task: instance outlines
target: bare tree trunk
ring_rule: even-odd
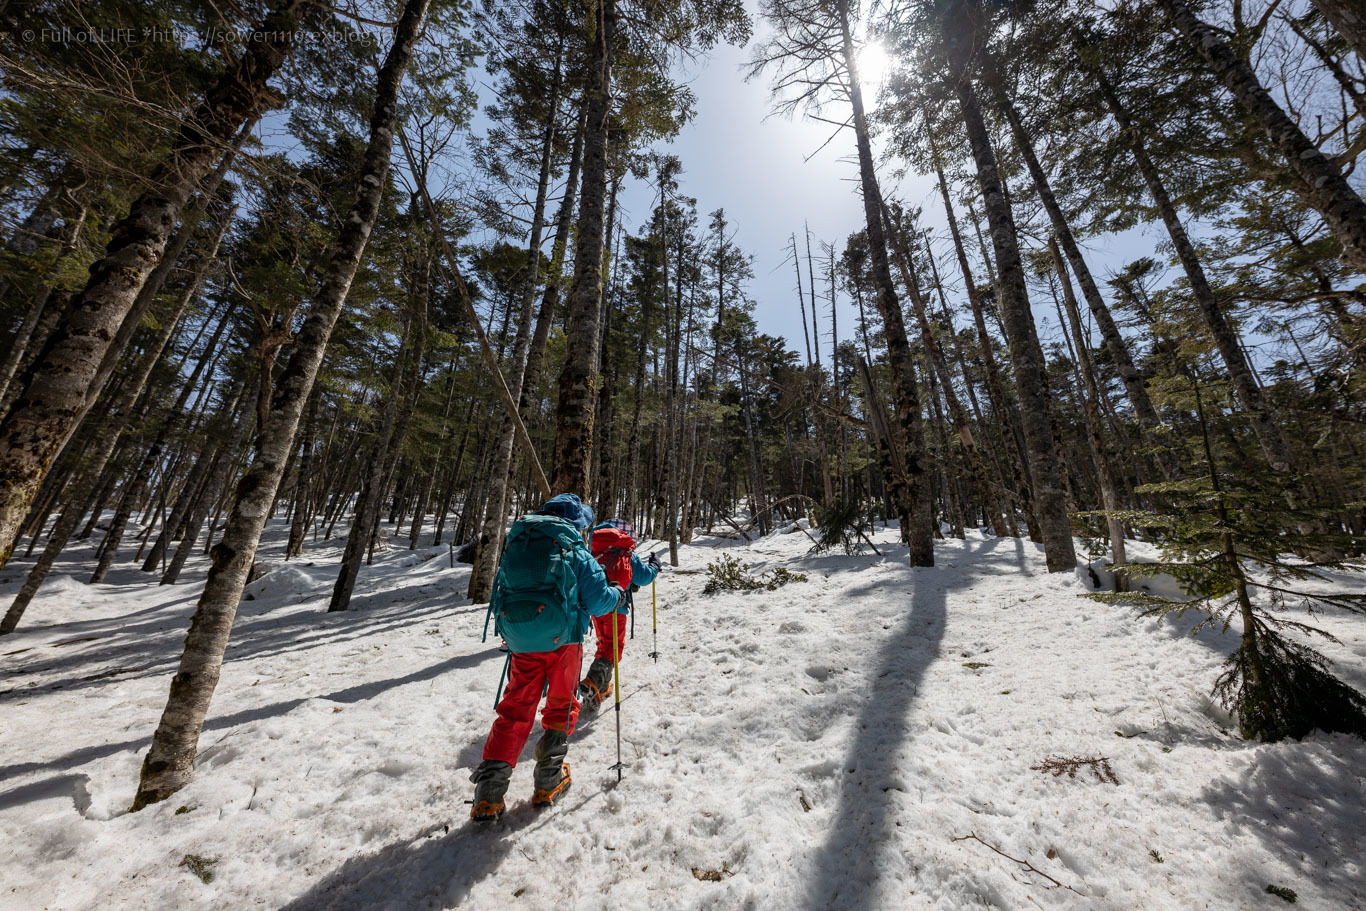
[[[970,427],[967,416],[954,390],[942,347],[932,330],[909,253],[905,247],[903,234],[893,222],[883,200],[878,200],[892,243],[892,248],[913,306],[927,352],[932,372],[936,372],[969,467],[988,511],[994,534],[1000,537],[1006,535],[1006,523],[993,487]]]
[[[980,429],[987,427],[974,386],[974,381],[961,346],[956,342],[954,324],[943,284],[939,275],[934,255],[926,238],[926,258],[930,266],[933,280],[941,305],[941,317],[951,339],[955,339],[952,349],[953,355],[963,381],[973,417]],[[1005,524],[1005,534],[1014,537],[1020,536],[1013,502],[1014,494],[1008,483],[1008,477],[990,436],[984,433],[986,458],[990,460],[993,475],[989,482],[999,495],[994,507],[1002,512]],[[950,207],[950,223],[956,233],[956,225],[953,221]],[[955,245],[961,256],[961,248],[955,239]],[[951,380],[945,386],[952,388]],[[969,276],[968,281],[970,291],[971,281]]]
[[[877,392],[868,364],[861,356],[856,363],[863,383],[866,410],[877,459],[892,507],[898,516],[902,536],[909,538],[912,509],[903,463],[896,452],[891,433],[886,423],[886,411]]]
[[[1282,170],[1299,179],[1289,183],[1308,204],[1318,211],[1343,248],[1343,259],[1359,272],[1366,272],[1366,204],[1343,176],[1338,167],[1318,149],[1266,91],[1254,71],[1215,30],[1196,16],[1183,0],[1158,0],[1176,29],[1221,79],[1238,102],[1259,124],[1269,140],[1285,157],[1288,166]],[[1342,34],[1351,42],[1361,39],[1366,31],[1360,24],[1363,14],[1359,4],[1353,13],[1358,27]],[[1344,15],[1341,25],[1350,25]],[[1341,28],[1333,16],[1327,17]]]
[[[1050,250],[1062,289],[1062,296],[1084,385],[1083,402],[1088,442],[1096,470],[1104,509],[1111,513],[1106,519],[1111,544],[1112,562],[1118,565],[1127,562],[1127,558],[1122,523],[1113,513],[1122,508],[1113,469],[1107,454],[1101,433],[1101,418],[1098,405],[1100,398],[1099,385],[1090,353],[1090,345],[1082,326],[1078,307],[1063,257],[1055,239],[1050,237]],[[1116,572],[1117,590],[1127,590],[1123,573]]]
[[[966,292],[977,333],[989,400],[999,422],[1005,455],[1016,486],[1011,492],[1023,511],[1030,540],[1042,542],[1042,537],[1034,510],[1032,487],[1014,432],[1012,412],[1005,394],[1000,372],[986,324],[983,310],[949,194],[948,185],[934,145],[933,136],[929,136],[935,169],[955,251],[964,279]],[[1007,515],[1007,524],[1012,527],[1016,526],[1015,512],[1013,503]],[[1017,527],[1012,535],[1019,535]]]
[[[404,333],[373,445],[363,470],[361,489],[358,493],[338,575],[328,610],[334,612],[348,610],[362,560],[365,556],[379,518],[392,456],[396,453],[401,437],[399,430],[401,403],[407,394],[410,374],[419,372],[423,349],[422,337],[425,332],[425,298],[409,306],[404,323]]]
[[[1274,419],[1234,332],[1227,320],[1204,271],[1197,252],[1187,233],[1158,171],[1139,133],[1109,80],[1098,67],[1092,67],[1091,71],[1131,153],[1162,219],[1187,277],[1195,303],[1213,340],[1268,462],[1277,473],[1291,474],[1292,462],[1288,445],[1279,426]]]
[[[665,501],[666,524],[665,535],[668,541],[671,566],[678,566],[678,415],[676,399],[680,345],[681,315],[670,311],[669,300],[670,259],[669,254],[667,182],[671,175],[665,165],[661,165],[659,174],[661,219],[661,251],[662,283],[665,317],[665,431],[667,438],[661,452],[664,462],[663,480],[666,486]],[[674,264],[678,288],[675,311],[681,308],[681,292],[683,279],[682,246],[682,229],[680,225],[679,257]]]
[[[310,395],[308,410],[297,459],[298,468],[294,496],[294,510],[285,555],[286,560],[301,554],[305,533],[309,495],[309,484],[312,455],[314,444],[313,436],[317,417],[318,395]]]
[[[153,443],[145,453],[141,463],[126,485],[117,511],[111,522],[105,538],[97,565],[90,579],[90,584],[101,584],[114,561],[134,503],[147,487],[152,472],[159,460],[167,437],[182,416],[186,405],[206,366],[214,355],[221,334],[229,323],[226,315],[220,322],[190,377],[184,385],[175,403],[162,422]],[[192,280],[183,293],[174,312],[166,318],[171,327],[177,324],[201,285],[216,257],[219,243],[230,219],[227,219]]]
[[[939,454],[940,468],[939,476],[943,485],[943,499],[946,503],[954,536],[961,540],[965,538],[963,510],[958,493],[956,472],[953,465],[953,457],[948,445],[942,410],[939,402],[938,389],[944,385],[942,381],[945,374],[939,374],[940,383],[936,383],[937,369],[932,367],[927,373],[931,411],[933,415],[933,433],[936,450]],[[935,528],[937,538],[941,536],[937,522]]]
[[[164,516],[156,542],[142,566],[142,572],[165,571],[165,556],[171,542],[183,536],[184,527],[195,504],[200,500],[215,457],[222,442],[207,434],[200,434],[201,442],[194,455],[189,457],[191,465],[178,492],[169,517]]]
[[[268,14],[260,29],[249,32],[244,53],[209,90],[205,98],[181,128],[168,157],[148,180],[152,188],[134,202],[128,216],[116,227],[104,258],[91,265],[91,276],[66,319],[22,383],[24,390],[4,418],[5,434],[0,439],[0,560],[7,559],[22,521],[51,462],[66,443],[99,391],[92,386],[113,340],[148,277],[163,256],[168,238],[191,193],[208,173],[219,150],[247,119],[257,116],[269,98],[267,83],[289,52],[299,13],[310,0],[284,0]]]
[[[523,381],[519,412],[524,422],[530,422],[532,399],[540,382],[543,360],[563,281],[563,264],[572,228],[573,215],[582,163],[587,112],[586,103],[580,111],[572,145],[564,194],[561,200],[556,217],[556,228],[546,282],[539,308]]]
[[[25,356],[32,353],[30,341],[42,343],[47,336],[35,337],[34,333],[49,302],[53,300],[53,287],[49,278],[33,297],[31,304],[13,340],[9,351],[0,369],[0,402],[5,401],[12,380],[21,362],[25,360]],[[55,258],[54,265],[58,264],[76,248],[89,211],[89,206],[82,206],[74,224],[68,226],[62,245]],[[64,307],[66,303],[59,298],[57,303]]]
[[[239,452],[242,448],[249,431],[254,425],[248,416],[254,413],[254,395],[246,394],[244,406],[236,417],[236,429],[228,441],[222,444],[213,455],[210,473],[186,520],[185,532],[168,566],[164,569],[159,584],[164,585],[175,584],[188,556],[192,553],[205,520],[218,494],[229,482],[229,473],[237,463]],[[233,421],[234,411],[228,410],[229,421]]]
[[[94,397],[102,391],[114,372],[120,357],[133,338],[145,315],[154,304],[155,300],[209,211],[238,151],[244,142],[255,119],[255,114],[241,126],[232,145],[222,156],[218,166],[201,184],[197,198],[187,211],[179,229],[171,237],[161,258],[138,292],[131,309],[124,318],[111,344],[103,357],[87,396],[87,408],[93,403]],[[218,236],[220,242],[236,211],[235,205],[225,218]]]
[[[565,332],[569,354],[560,376],[554,449],[553,490],[560,492],[573,492],[586,499],[589,494],[589,473],[599,350],[599,318],[602,292],[603,224],[609,177],[606,155],[608,121],[612,104],[612,60],[617,16],[615,0],[604,0],[596,7],[599,18],[595,33],[589,75],[582,187],[575,262],[575,279],[570,293]]]
[[[954,86],[975,163],[998,265],[998,300],[1006,325],[1037,511],[1049,572],[1070,572],[1077,566],[1061,476],[1062,467],[1054,443],[1045,384],[1043,356],[1035,336],[1014,223],[998,177],[996,160],[972,83],[966,74],[968,63],[965,36],[950,37],[954,67],[963,75]]]
[[[355,498],[355,507],[351,513],[351,527],[347,531],[346,544],[342,551],[342,565],[332,588],[332,600],[328,605],[328,612],[345,611],[351,603],[351,596],[373,528],[380,510],[380,501],[384,493],[384,466],[393,445],[393,431],[399,420],[399,401],[403,396],[403,380],[413,359],[415,319],[411,310],[404,319],[403,337],[384,404],[380,411],[380,425],[374,435],[374,445],[362,468],[361,490]]]
[[[31,371],[45,349],[48,340],[52,338],[72,309],[73,294],[46,287],[34,300],[42,303],[37,321],[28,341],[16,364],[16,374],[8,385],[4,398],[0,400],[0,414],[6,414],[17,400],[22,389],[21,384],[24,376]]]
[[[843,40],[843,53],[848,74],[848,90],[852,107],[870,259],[879,309],[882,315],[896,397],[897,417],[905,436],[904,461],[907,487],[909,561],[911,566],[934,566],[933,533],[933,508],[925,446],[925,437],[915,370],[899,302],[892,283],[880,207],[881,194],[877,183],[850,28],[848,0],[839,0],[838,7]]]
[[[0,635],[14,630],[88,508],[92,508],[91,526],[97,520],[105,494],[100,494],[104,483],[112,484],[117,475],[109,464],[124,431],[138,410],[137,404],[156,365],[175,331],[183,305],[177,307],[174,317],[168,315],[142,355],[133,374],[124,382],[118,393],[107,405],[105,423],[97,437],[98,447],[82,477],[73,487],[43,551],[0,625]],[[193,292],[192,288],[182,297],[186,303]]]
[[[813,363],[809,330],[806,319],[806,309],[804,293],[802,283],[799,254],[795,242],[795,233],[791,238],[793,258],[797,282],[797,291],[803,329],[807,366],[810,367]]]
[[[417,403],[423,389],[430,300],[430,260],[419,267],[419,284],[412,303],[413,319],[416,324],[409,360],[409,369],[404,378],[402,395],[391,440],[382,465],[381,493],[392,490],[396,510],[405,498],[408,479],[406,474],[395,490],[394,479],[402,452],[402,444],[406,438]],[[380,500],[378,499],[368,540],[366,565],[371,565],[378,534]],[[398,524],[403,520],[391,514],[391,524]]]
[[[463,462],[464,453],[470,430],[470,419],[473,414],[475,402],[471,401],[466,410],[463,430],[455,458],[444,483],[437,485],[437,472],[446,465],[451,436],[451,429],[449,419],[455,384],[455,366],[456,356],[453,352],[448,368],[445,402],[443,406],[439,448],[432,479],[433,488],[438,490],[436,506],[436,524],[433,537],[433,546],[440,545],[456,477]],[[411,546],[416,546],[414,541]]]
[[[758,443],[752,413],[752,404],[746,373],[743,362],[740,376],[741,384],[741,405],[744,424],[751,481],[752,504],[753,508],[751,518],[757,525],[761,535],[767,534],[769,525],[761,464],[758,453]]]
[[[533,307],[539,282],[543,226],[559,111],[559,94],[561,78],[560,59],[557,55],[542,140],[541,161],[529,235],[526,274],[521,293],[517,325],[509,369],[508,386],[513,399],[520,404],[531,342]],[[474,564],[466,594],[475,603],[486,603],[491,596],[500,557],[507,511],[509,479],[515,464],[514,442],[515,429],[511,415],[505,415],[500,422],[492,469],[493,475],[482,528],[477,540]]]
[[[649,295],[643,295],[641,319],[642,325],[637,352],[637,361],[634,385],[635,393],[632,418],[628,440],[628,449],[630,460],[629,484],[625,506],[626,514],[634,519],[638,507],[641,475],[641,460],[640,429],[644,395],[651,313],[653,309]]]
[[[1356,0],[1311,0],[1312,5],[1328,20],[1361,60],[1366,62],[1366,13]]]
[[[1127,345],[1102,297],[1035,152],[1032,139],[1025,130],[1018,111],[1001,84],[995,68],[995,61],[988,59],[992,68],[990,84],[996,95],[998,105],[1009,125],[1017,147],[1026,164],[1053,227],[1055,236],[1071,267],[1125,389],[1141,426],[1153,445],[1162,441],[1152,438],[1161,432],[1161,421],[1148,395],[1143,378],[1134,364]],[[1164,445],[1157,449],[1159,465],[1168,479],[1180,476],[1180,466]]]
[[[200,732],[218,679],[236,609],[307,400],[334,327],[364,253],[388,177],[394,132],[398,124],[398,89],[406,71],[429,0],[408,0],[395,29],[394,42],[379,71],[368,144],[358,180],[356,200],[334,241],[320,287],[294,345],[294,349],[276,387],[267,418],[257,438],[254,462],[239,484],[222,539],[214,547],[212,564],[187,637],[179,669],[172,682],[168,702],[143,765],[140,783],[132,808],[136,810],[172,795],[190,780]]]
[[[163,524],[150,552],[140,568],[144,572],[155,572],[162,561],[171,541],[180,535],[190,511],[198,500],[206,478],[211,469],[211,461],[220,443],[211,436],[204,435],[190,470],[172,507],[170,515]]]

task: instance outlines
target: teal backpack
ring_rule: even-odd
[[[577,639],[580,624],[577,582],[573,559],[574,549],[586,547],[579,532],[569,523],[555,516],[532,514],[517,520],[509,531],[497,575],[484,631],[486,639],[489,618],[495,618],[495,632],[507,642],[510,653],[550,652]]]

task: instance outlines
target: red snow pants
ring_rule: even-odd
[[[595,658],[606,658],[610,660],[614,658],[612,651],[613,636],[612,617],[616,618],[617,653],[614,659],[619,662],[625,646],[627,635],[627,614],[614,612],[605,615],[594,617],[592,622],[595,630],[597,641]]]
[[[581,643],[573,643],[549,652],[511,654],[508,679],[496,712],[496,717],[483,750],[482,758],[503,761],[515,767],[519,756],[532,730],[542,693],[547,696],[542,714],[542,728],[572,734],[579,712],[577,694],[583,647]]]

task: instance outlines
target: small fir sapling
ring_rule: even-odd
[[[1289,636],[1319,636],[1336,643],[1331,633],[1287,614],[1296,606],[1311,611],[1327,606],[1357,613],[1366,612],[1366,595],[1306,590],[1303,584],[1328,582],[1325,570],[1361,570],[1363,566],[1332,555],[1342,552],[1362,552],[1363,540],[1312,531],[1319,517],[1308,510],[1290,508],[1275,480],[1221,472],[1214,456],[1203,405],[1197,388],[1194,399],[1202,433],[1205,469],[1182,479],[1136,488],[1137,493],[1159,495],[1168,506],[1164,514],[1117,510],[1120,519],[1158,531],[1161,559],[1152,563],[1126,563],[1115,567],[1136,581],[1165,574],[1173,577],[1190,597],[1178,600],[1145,591],[1087,593],[1084,598],[1139,608],[1139,617],[1183,616],[1188,611],[1206,615],[1191,633],[1211,625],[1227,630],[1236,619],[1242,624],[1242,638],[1212,692],[1237,719],[1242,737],[1268,742],[1303,737],[1315,729],[1366,736],[1366,697],[1333,675],[1323,654]]]
[[[1080,540],[1085,550],[1085,561],[1084,566],[1089,576],[1092,588],[1100,589],[1104,583],[1091,564],[1107,559],[1110,553],[1110,543],[1107,525],[1107,514],[1103,511],[1082,511],[1071,513],[1070,518],[1074,536]],[[1117,583],[1123,578],[1122,573],[1115,576]],[[1124,590],[1126,586],[1117,584],[1118,590]],[[1107,564],[1110,569],[1114,569],[1114,564]]]
[[[1293,904],[1297,902],[1297,893],[1292,889],[1271,884],[1268,884],[1265,889],[1266,893],[1277,896],[1287,902]]]
[[[213,867],[218,863],[218,859],[194,854],[186,854],[183,859],[177,866],[188,868],[190,872],[206,884],[212,883],[215,877]]]
[[[721,591],[749,591],[762,589],[772,591],[790,582],[806,582],[808,577],[804,574],[792,572],[781,566],[767,573],[757,576],[751,575],[739,560],[729,555],[722,555],[719,559],[708,564],[707,568],[708,580],[703,590],[703,594],[715,594]]]
[[[851,498],[820,505],[813,510],[821,533],[820,540],[811,550],[815,553],[828,552],[838,545],[849,555],[860,553],[873,527],[870,514],[857,500]]]

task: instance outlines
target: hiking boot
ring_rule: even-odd
[[[612,662],[610,658],[596,658],[592,663],[587,674],[580,685],[580,691],[592,709],[596,710],[612,693]]]
[[[507,809],[503,801],[492,802],[484,800],[477,800],[471,810],[471,819],[477,823],[488,823],[496,821]]]
[[[547,729],[543,733],[535,748],[536,763],[533,776],[534,787],[538,790],[551,790],[561,781],[561,767],[568,750],[568,736],[564,731]]]
[[[611,694],[613,688],[609,682],[604,689],[600,689],[597,683],[590,677],[586,677],[581,681],[579,692],[582,703],[591,711],[596,711]]]
[[[550,808],[570,787],[572,782],[568,763],[563,763],[560,768],[560,778],[552,787],[546,788],[537,787],[532,798],[532,806],[538,809]]]
[[[472,774],[470,780],[476,785],[471,816],[472,820],[479,822],[492,822],[502,815],[506,808],[503,799],[509,785],[513,767],[509,763],[496,760],[483,760]]]
[[[586,678],[592,680],[596,687],[605,694],[610,693],[611,687],[613,663],[610,657],[597,658],[591,663]]]

